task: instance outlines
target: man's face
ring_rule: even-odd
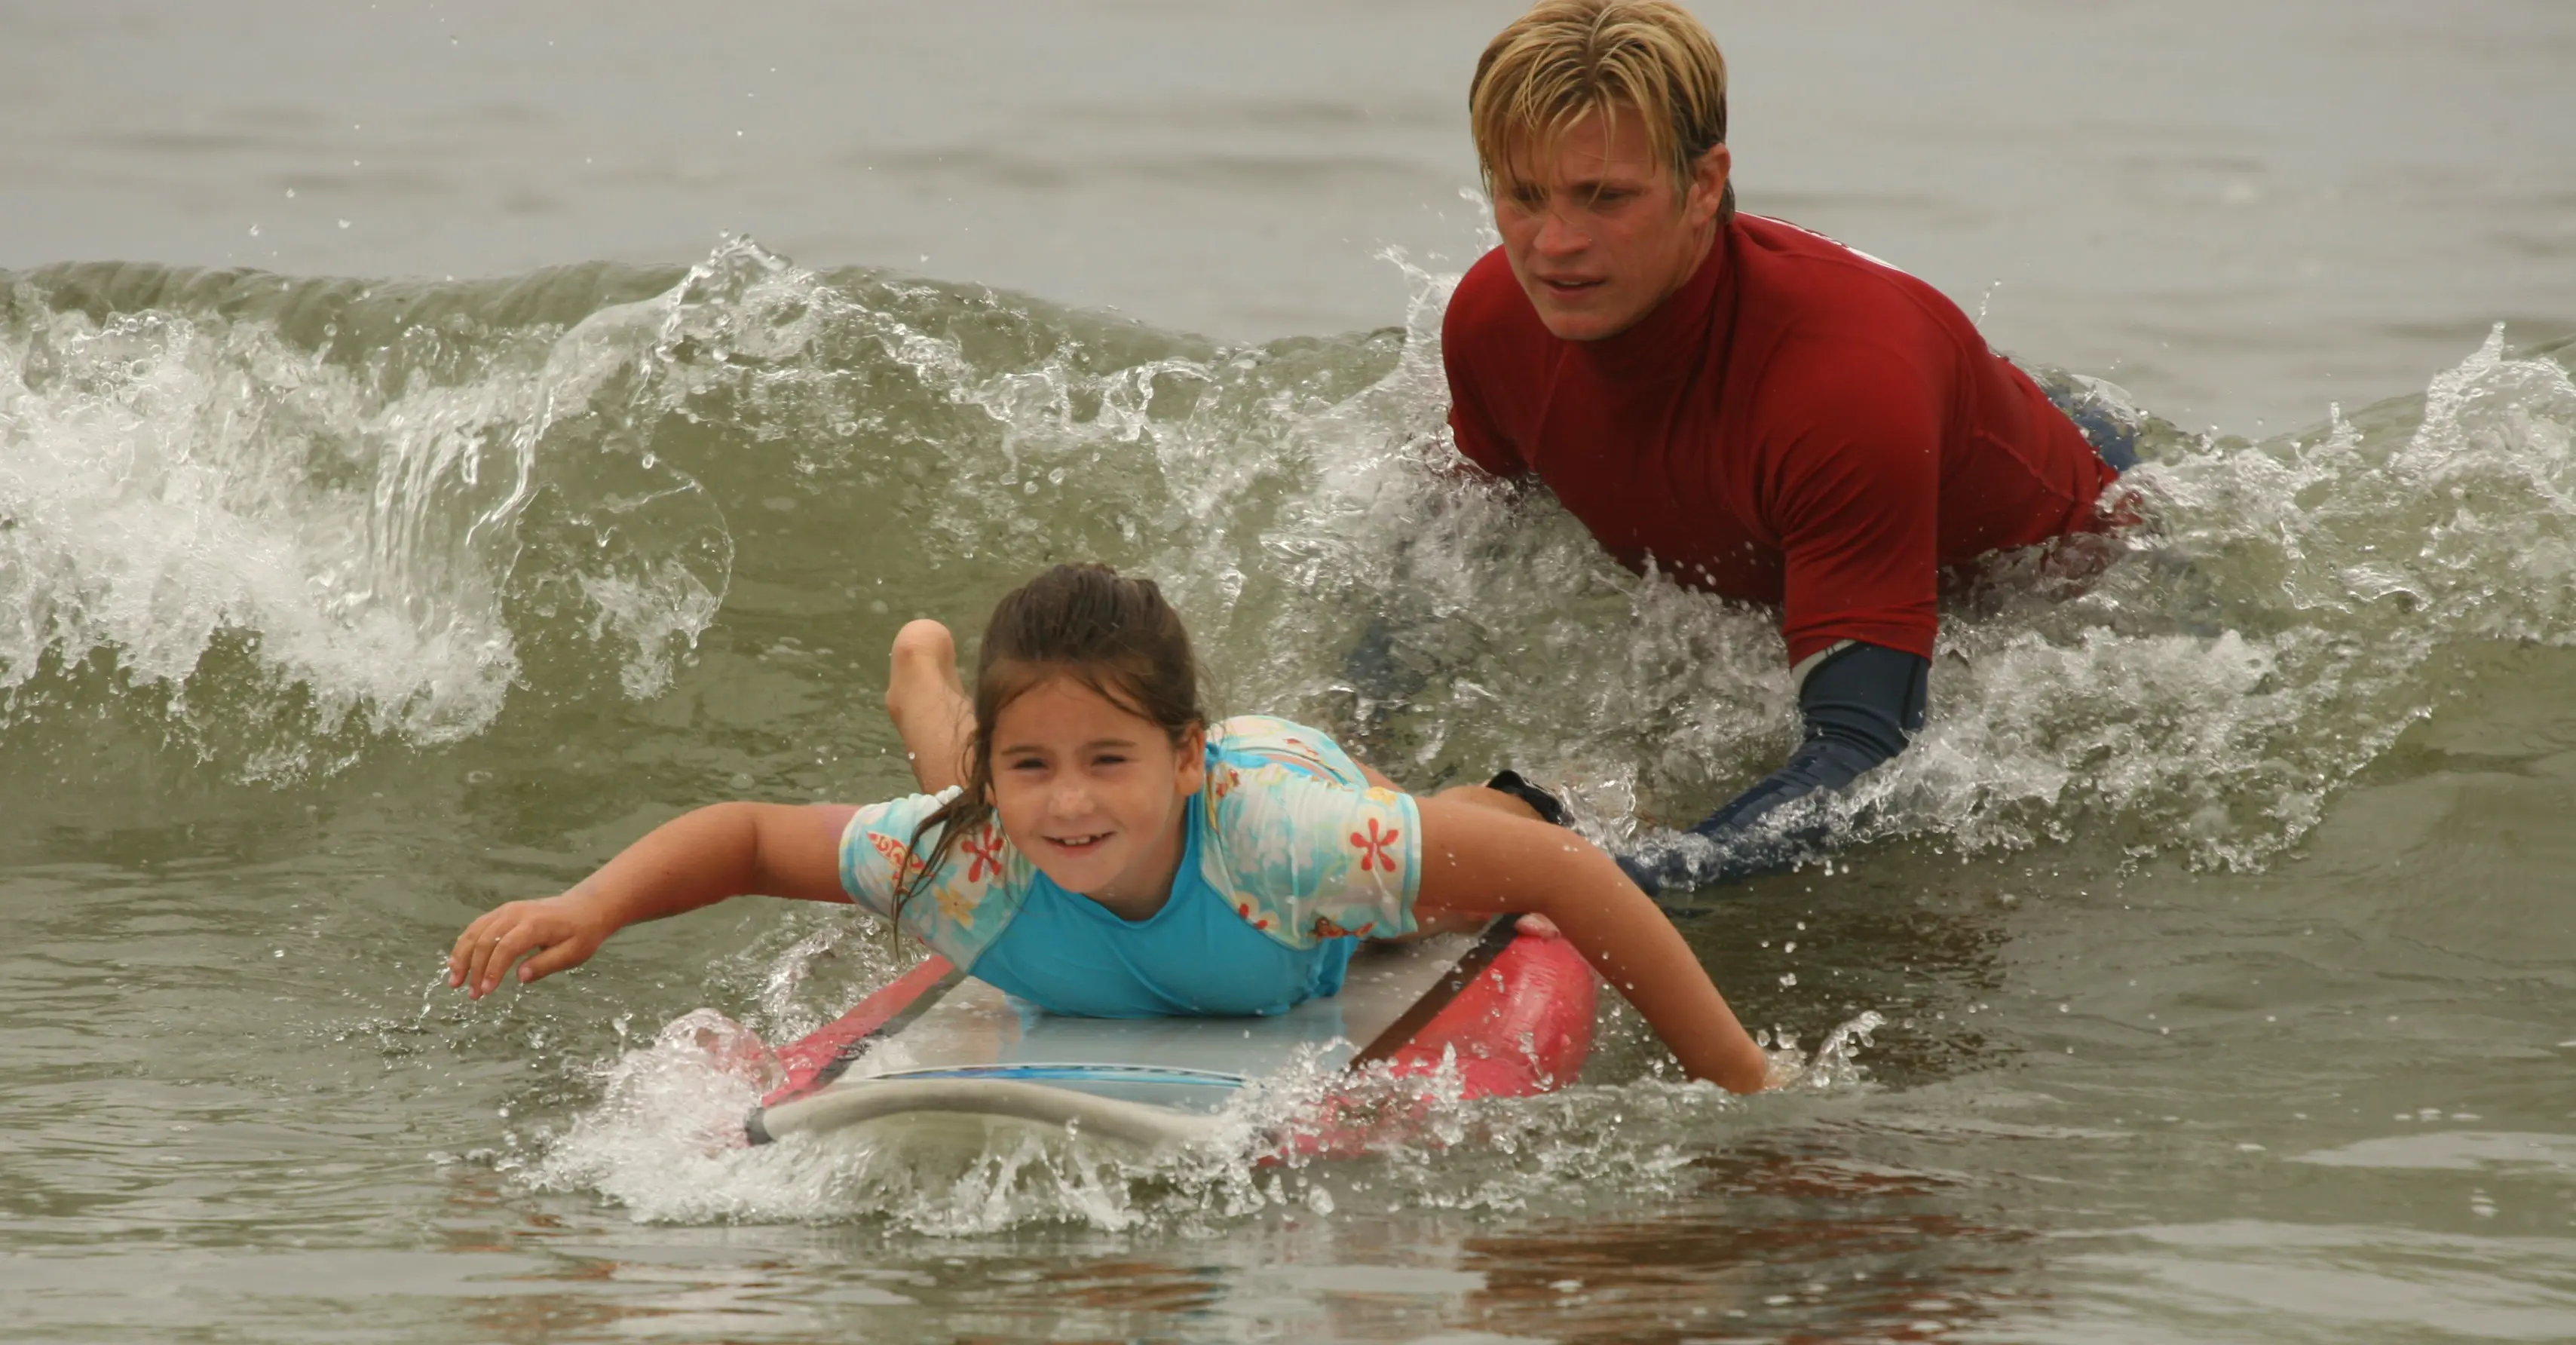
[[[1494,212],[1508,262],[1547,328],[1561,340],[1594,340],[1623,332],[1690,279],[1710,245],[1731,162],[1725,145],[1715,146],[1698,160],[1686,191],[1677,184],[1669,165],[1651,154],[1643,118],[1624,106],[1610,120],[1589,112],[1555,142],[1523,157],[1521,180],[1498,180]]]

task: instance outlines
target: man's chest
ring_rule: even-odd
[[[1765,525],[1745,435],[1727,422],[1714,398],[1662,393],[1641,395],[1562,377],[1520,451],[1560,501],[1622,565],[1643,571],[1648,563],[1678,582],[1747,600],[1778,601],[1783,579],[1777,532]]]

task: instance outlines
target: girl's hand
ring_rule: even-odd
[[[479,917],[461,934],[448,959],[448,984],[465,989],[476,1000],[494,991],[512,964],[534,952],[518,972],[522,985],[586,961],[618,927],[575,893],[567,893],[548,899],[510,902]]]
[[[510,902],[476,919],[456,942],[448,960],[448,984],[478,999],[497,988],[504,974],[524,956],[518,978],[523,984],[582,963],[623,926],[693,910],[731,896],[757,892],[804,900],[847,902],[838,870],[839,837],[855,809],[846,806],[731,803],[701,808],[658,827],[567,893],[541,900]]]

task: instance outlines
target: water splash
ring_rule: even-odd
[[[16,695],[100,657],[202,719],[236,696],[282,737],[228,750],[239,773],[355,750],[324,739],[341,720],[426,743],[483,734],[509,702],[583,705],[607,686],[637,703],[669,696],[699,635],[725,620],[866,650],[927,609],[970,628],[998,593],[1051,559],[1098,558],[1162,578],[1192,623],[1224,709],[1281,712],[1325,725],[1402,781],[1426,789],[1512,764],[1567,789],[1599,838],[1692,820],[1776,763],[1798,730],[1772,615],[1619,570],[1554,503],[1457,476],[1447,434],[1438,327],[1453,280],[1394,259],[1410,293],[1402,326],[1340,338],[1230,348],[983,290],[858,271],[818,275],[737,238],[641,299],[599,281],[565,299],[534,283],[374,296],[340,282],[287,282],[274,308],[197,304],[170,286],[101,307],[20,279],[0,334],[0,682]],[[1971,852],[2086,835],[2207,865],[2259,866],[2311,829],[2332,792],[2443,699],[2436,652],[2476,640],[2566,640],[2576,599],[2575,403],[2564,368],[2487,343],[2427,393],[2258,446],[2149,428],[2149,460],[2126,483],[2153,522],[2104,551],[2081,584],[2046,557],[2020,557],[1950,605],[1935,669],[1932,728],[1835,814],[1855,835],[1924,834]],[[828,660],[799,675],[830,699],[863,689]]]
[[[2181,441],[2127,479],[2153,519],[2088,589],[2070,595],[2043,582],[1949,623],[1938,662],[1931,731],[1854,802],[1911,828],[1937,830],[1972,848],[2064,838],[2080,828],[2116,835],[2133,853],[2174,852],[2211,865],[2255,868],[2314,828],[2329,794],[2440,703],[2434,654],[2497,638],[2563,644],[2576,637],[2576,467],[2567,452],[2576,399],[2567,371],[2549,359],[2506,357],[2498,331],[2415,406],[2401,402],[2261,446],[2222,440]]]
[[[538,1136],[535,1148],[504,1158],[502,1169],[536,1189],[593,1191],[621,1203],[641,1222],[873,1220],[936,1235],[969,1235],[1037,1224],[1073,1224],[1113,1231],[1186,1219],[1235,1217],[1282,1199],[1278,1180],[1257,1174],[1238,1143],[1145,1154],[1070,1132],[1001,1121],[989,1128],[954,1123],[887,1134],[867,1129],[823,1137],[791,1136],[771,1145],[747,1146],[741,1124],[774,1078],[775,1059],[751,1032],[709,1008],[667,1024],[654,1043],[598,1067],[601,1101],[578,1114],[563,1134]]]
[[[354,362],[333,357],[336,320],[311,344],[289,337],[276,322],[156,309],[126,312],[51,307],[31,281],[15,281],[0,312],[0,687],[15,698],[36,682],[103,659],[137,687],[157,688],[179,712],[218,716],[211,693],[241,693],[212,667],[230,647],[259,665],[257,705],[225,707],[240,720],[292,703],[300,732],[326,738],[354,719],[367,731],[429,744],[468,738],[491,723],[524,667],[508,609],[553,578],[589,591],[592,636],[627,642],[641,668],[630,689],[649,693],[667,645],[703,629],[722,593],[720,542],[661,529],[640,568],[616,553],[622,524],[655,498],[693,489],[683,477],[626,461],[603,473],[577,449],[602,454],[600,422],[638,351],[627,315],[611,308],[567,329],[546,323],[501,329],[460,319],[411,323]],[[542,504],[548,528],[589,527],[599,539],[590,556],[551,556],[522,573],[530,512]],[[692,549],[718,552],[713,588],[682,558]],[[289,741],[263,761],[284,768],[298,756]]]
[[[500,1164],[534,1189],[597,1192],[649,1222],[866,1220],[948,1237],[1039,1225],[1071,1225],[1107,1231],[1204,1226],[1296,1207],[1320,1213],[1388,1206],[1514,1211],[1609,1197],[1655,1197],[1688,1188],[1698,1161],[1788,1097],[1841,1094],[1868,1085],[1857,1054],[1884,1019],[1867,1012],[1835,1028],[1811,1055],[1784,1038],[1772,1051],[1772,1096],[1740,1099],[1709,1085],[1651,1077],[1516,1099],[1467,1099],[1456,1068],[1400,1077],[1381,1065],[1353,1073],[1316,1049],[1236,1096],[1208,1141],[1145,1152],[1060,1129],[1007,1120],[866,1127],[748,1147],[741,1121],[780,1077],[776,1056],[753,1031],[704,1007],[669,1022],[651,1043],[593,1067],[600,1100]],[[801,962],[793,949],[776,961],[782,970]]]

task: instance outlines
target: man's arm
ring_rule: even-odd
[[[1807,344],[1773,371],[1781,489],[1775,507],[1785,558],[1782,629],[1794,659],[1804,734],[1789,762],[1685,833],[1664,833],[1621,857],[1622,867],[1649,892],[1687,891],[1779,869],[1821,853],[1829,828],[1813,809],[1789,806],[1818,792],[1843,790],[1863,773],[1896,755],[1922,723],[1937,613],[1939,468],[1943,401],[1938,382],[1900,347]]]
[[[1530,471],[1506,425],[1528,426],[1529,408],[1522,405],[1536,373],[1530,366],[1551,344],[1520,291],[1499,248],[1471,267],[1457,285],[1443,314],[1441,352],[1444,376],[1451,395],[1448,423],[1461,458],[1481,475],[1507,480],[1522,477]]]
[[[1658,835],[1618,858],[1620,867],[1649,894],[1677,893],[1736,881],[1787,867],[1819,853],[1827,836],[1823,822],[1802,817],[1793,822],[1777,816],[1787,805],[1820,791],[1840,791],[1868,770],[1897,755],[1923,721],[1930,661],[1918,655],[1871,644],[1848,641],[1818,656],[1801,681],[1799,699],[1805,730],[1802,743],[1787,763],[1686,832]]]

